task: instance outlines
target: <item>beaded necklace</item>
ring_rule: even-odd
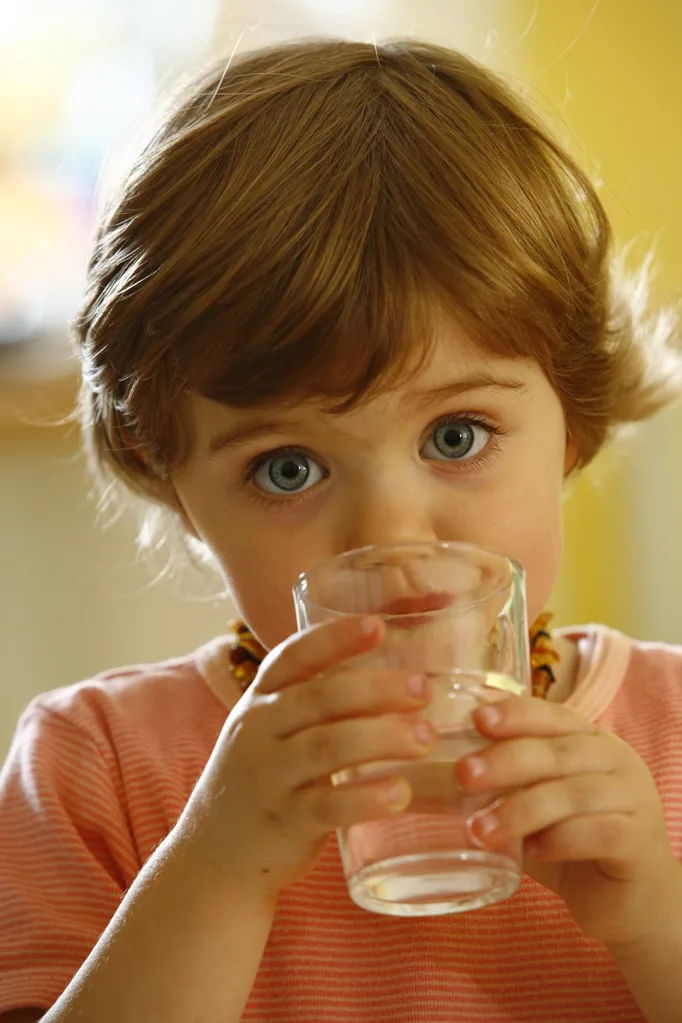
[[[554,615],[550,612],[543,612],[535,621],[529,631],[532,695],[537,698],[546,699],[550,688],[555,681],[554,668],[560,659],[548,626]],[[260,664],[268,652],[256,638],[243,620],[234,620],[229,623],[230,649],[229,655],[231,671],[242,692],[245,693],[255,678]]]

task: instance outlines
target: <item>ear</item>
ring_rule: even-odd
[[[579,454],[577,447],[571,438],[570,434],[567,431],[566,439],[566,443],[564,469],[564,476],[568,476],[573,470],[578,462]]]

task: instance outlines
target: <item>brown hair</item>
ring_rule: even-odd
[[[591,460],[618,425],[649,417],[675,395],[681,362],[670,346],[672,316],[646,317],[645,271],[637,285],[618,278],[612,266],[610,228],[591,182],[497,75],[458,53],[426,43],[396,42],[379,47],[341,41],[304,41],[250,53],[227,67],[218,61],[185,86],[100,220],[89,267],[86,299],[73,327],[83,366],[81,418],[93,462],[101,474],[162,505],[175,507],[169,474],[187,455],[189,438],[177,410],[187,389],[238,407],[310,397],[329,398],[331,410],[342,411],[397,379],[414,357],[428,354],[434,308],[446,309],[482,347],[494,353],[533,358],[559,394],[582,466]]]

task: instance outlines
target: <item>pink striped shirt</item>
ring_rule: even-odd
[[[227,714],[216,694],[225,683],[225,643],[219,639],[186,659],[116,671],[36,698],[23,714],[0,778],[0,1012],[23,1006],[50,1007],[85,960],[141,866],[174,825],[206,763]],[[418,919],[390,918],[362,911],[348,899],[335,838],[331,837],[314,873],[282,893],[261,965],[243,1019],[252,1023],[341,1023],[437,1023],[451,1020],[471,1023],[642,1023],[642,1016],[606,949],[581,934],[561,900],[527,877],[512,899],[463,915]],[[603,626],[563,631],[581,646],[581,671],[569,704],[631,744],[649,765],[662,797],[675,854],[682,860],[682,648],[635,642]]]

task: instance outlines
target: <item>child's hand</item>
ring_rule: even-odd
[[[425,757],[435,745],[435,732],[418,713],[429,701],[428,689],[415,694],[408,672],[389,669],[339,667],[345,661],[379,646],[385,629],[380,620],[370,618],[371,632],[363,631],[363,619],[354,617],[317,626],[291,637],[267,655],[253,684],[228,717],[212,755],[177,826],[190,846],[194,864],[210,866],[235,885],[255,886],[275,893],[313,869],[330,831],[374,818],[387,817],[407,806],[411,797],[410,785],[397,774],[372,783],[331,786],[330,775],[342,769],[377,760],[413,760]]]
[[[515,836],[525,838],[526,870],[530,875],[562,897],[584,933],[614,949],[640,940],[667,925],[682,892],[682,867],[675,859],[668,840],[661,801],[649,769],[634,750],[616,736],[601,729],[568,708],[536,699],[512,698],[477,712],[474,719],[482,735],[497,741],[477,755],[465,758],[456,765],[459,781],[467,791],[499,790],[505,794],[491,816],[477,820],[473,827],[478,839],[493,850]],[[499,711],[500,720],[494,722],[490,714]]]

